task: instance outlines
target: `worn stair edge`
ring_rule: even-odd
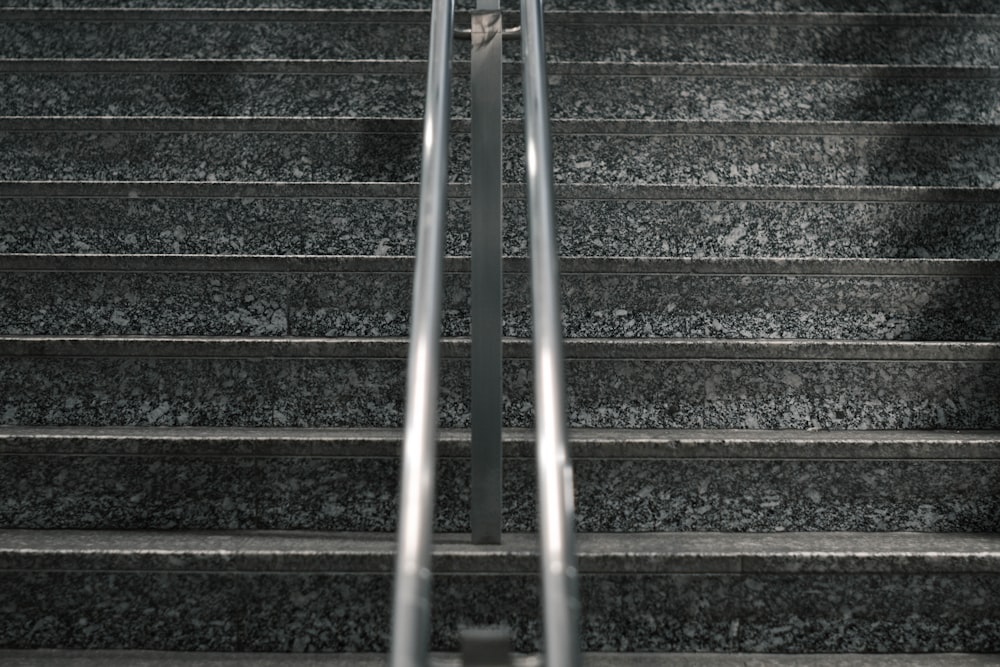
[[[325,8],[296,8],[134,7],[127,8],[107,6],[93,7],[29,9],[14,7],[0,7],[0,21],[35,22],[92,21],[109,22],[179,22],[183,21],[216,22],[302,22],[373,23],[427,23],[431,17],[428,9],[383,9]],[[953,19],[961,19],[970,15],[947,15]],[[909,20],[920,20],[919,15],[913,15]],[[468,12],[462,12],[459,16],[468,17]]]
[[[4,132],[149,132],[236,133],[413,134],[422,131],[423,122],[420,118],[313,116],[0,116],[0,126]],[[625,135],[657,136],[672,135],[745,136],[795,136],[976,137],[1000,137],[1000,125],[989,123],[857,121],[787,120],[738,121],[734,120],[625,120],[603,119],[554,119],[550,122],[552,134]],[[453,118],[450,130],[455,133],[471,132],[471,120]],[[517,134],[523,133],[523,121],[505,120],[503,126],[504,133]]]
[[[547,4],[551,10],[624,11],[682,11],[717,12],[723,7],[730,12],[764,11],[807,12],[846,12],[880,13],[898,11],[899,4],[888,0],[867,2],[856,0],[836,2],[829,0],[811,0],[794,2],[767,0],[740,0],[736,2],[721,2],[713,0],[551,0]],[[293,8],[326,7],[327,3],[320,0],[141,0],[137,2],[133,0],[129,5],[139,7],[218,7],[251,8],[258,7]],[[909,11],[946,14],[980,12],[983,4],[972,0],[913,0],[904,4]],[[8,4],[13,7],[32,8],[101,7],[109,6],[107,0],[13,0]],[[426,9],[426,0],[365,0],[364,6],[370,9]],[[467,1],[457,3],[460,8],[471,8],[474,3]]]
[[[427,62],[420,60],[359,59],[355,60],[336,59],[254,58],[228,59],[208,58],[195,60],[180,58],[0,58],[0,73],[108,73],[275,74],[410,74],[416,76],[426,76]],[[553,75],[651,76],[761,78],[769,77],[800,78],[909,79],[1000,79],[1000,68],[968,65],[844,64],[837,63],[807,64],[676,62],[627,63],[603,61],[551,62],[546,69]],[[468,75],[470,62],[457,57],[453,65],[453,74],[458,77]]]
[[[606,573],[710,574],[897,573],[1000,573],[1000,536],[987,533],[896,533],[812,532],[808,533],[582,533],[577,537],[578,569],[582,575]],[[210,531],[202,532],[27,530],[0,530],[0,570],[94,570],[383,573],[392,571],[396,544],[394,534],[263,531]],[[507,533],[502,545],[473,545],[468,535],[448,533],[434,536],[433,571],[439,574],[478,573],[535,573],[539,565],[538,535],[531,533]]]
[[[554,193],[558,199],[604,200],[755,201],[857,203],[1000,203],[1000,189],[964,187],[905,186],[782,185],[761,187],[723,185],[638,184],[555,184]],[[415,198],[419,196],[418,183],[362,182],[248,181],[213,182],[199,181],[26,181],[0,181],[0,198],[111,198],[122,199],[171,198],[190,199],[213,198]],[[469,184],[453,183],[448,186],[449,197],[468,199],[471,191]],[[519,184],[503,184],[503,194],[506,199],[524,199],[524,187]]]
[[[248,667],[284,666],[297,667],[384,667],[389,657],[381,653],[327,653],[323,654],[231,653],[155,651],[69,650],[37,649],[33,650],[0,650],[0,663],[12,667],[61,667],[68,664],[77,667],[226,667],[233,665],[244,665]],[[649,667],[660,666],[763,667],[768,665],[778,667],[976,667],[1000,664],[1000,654],[943,653],[933,654],[836,654],[698,653],[607,653],[588,652],[583,655],[584,667]],[[456,653],[430,653],[431,667],[462,667],[461,657]],[[542,667],[541,657],[512,654],[514,667]]]
[[[427,62],[418,60],[386,60],[296,59],[286,58],[264,59],[255,58],[233,59],[208,58],[204,59],[138,58],[0,58],[0,72],[25,73],[63,72],[68,73],[236,73],[259,74],[347,74],[370,73],[426,75]],[[969,69],[969,76],[990,76],[994,69],[990,68],[959,68],[954,75],[963,77],[962,70]],[[458,75],[469,70],[468,63],[457,62],[454,72]]]
[[[687,275],[878,276],[993,276],[1000,272],[1000,260],[930,259],[877,259],[749,257],[693,258],[656,257],[606,257],[562,256],[560,260],[560,272],[566,274],[668,274]],[[126,273],[305,272],[310,273],[343,272],[413,273],[413,256],[323,255],[106,254],[14,253],[0,255],[0,272],[81,272]],[[470,258],[462,256],[446,256],[443,265],[445,273],[468,273],[471,269]],[[522,274],[531,272],[528,257],[503,257],[503,269],[505,273]]]
[[[762,339],[569,339],[564,342],[566,359],[700,359],[857,361],[902,361],[979,362],[1000,361],[1000,342],[942,342]],[[0,357],[76,357],[257,358],[403,358],[407,355],[408,340],[404,338],[295,338],[108,336],[0,336]],[[450,338],[441,340],[441,358],[463,358],[469,356],[470,342],[464,338]],[[504,357],[514,359],[531,358],[531,340],[505,338]]]
[[[570,11],[549,9],[545,15],[547,25],[638,25],[659,24],[689,26],[878,26],[923,27],[1000,25],[1000,14],[987,12],[953,13],[915,12],[911,13],[837,12],[760,12],[640,11]],[[0,8],[0,21],[111,21],[118,22],[151,21],[300,22],[425,23],[431,18],[428,9],[258,8],[166,8],[124,8],[102,7],[26,9],[14,7]],[[456,21],[468,22],[468,11],[458,11]]]
[[[627,459],[866,460],[1000,460],[1000,431],[840,431],[697,429],[569,429],[568,442],[572,459]],[[44,427],[0,426],[0,455],[65,456],[218,456],[261,457],[284,456],[335,458],[396,458],[401,455],[402,429],[377,428],[120,427]],[[472,434],[464,429],[441,429],[438,433],[438,456],[442,458],[469,458]],[[512,458],[533,458],[536,454],[533,430],[509,427],[503,431],[503,455]]]

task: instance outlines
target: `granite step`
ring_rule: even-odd
[[[0,661],[11,667],[94,667],[127,665],[131,667],[228,667],[232,665],[308,667],[334,666],[379,667],[387,663],[388,655],[377,653],[305,654],[93,650],[95,651],[37,650],[0,650]],[[997,664],[1000,654],[843,654],[839,655],[805,654],[792,655],[768,653],[590,653],[583,656],[586,667],[648,667],[661,666],[762,667],[766,665],[781,667],[930,667],[976,667]],[[430,657],[431,666],[462,667],[460,654],[434,652]],[[512,654],[514,667],[540,667],[541,661],[537,655]]]
[[[1000,169],[1000,128],[990,125],[863,123],[742,123],[630,121],[564,121],[553,124],[554,178],[557,184],[621,185],[844,186],[929,186],[963,188],[997,188]],[[0,170],[3,181],[171,181],[416,182],[419,177],[419,121],[406,119],[182,118],[97,118],[41,119],[8,119],[0,136],[0,149],[11,158]],[[519,123],[509,123],[504,142],[504,182],[523,183],[523,138],[517,134]],[[459,121],[451,148],[451,180],[468,182],[469,137]]]
[[[547,0],[546,8],[551,10],[693,12],[780,12],[939,13],[943,14],[962,13],[974,14],[984,12],[982,0]],[[126,0],[20,0],[11,2],[8,6],[52,9],[75,8],[93,8],[102,9],[110,7],[137,8],[303,8],[329,9],[329,2],[317,0]],[[339,4],[346,8],[380,10],[427,10],[426,0],[351,0]],[[474,8],[474,0],[457,0],[456,7],[460,10]],[[505,11],[517,9],[516,3],[504,0],[503,5]]]
[[[561,260],[564,333],[571,338],[655,337],[790,338],[890,340],[996,340],[1000,335],[1000,307],[993,296],[1000,290],[1000,266],[995,262],[943,260],[850,260],[720,259],[704,260],[572,257]],[[0,335],[97,335],[325,337],[402,336],[408,335],[413,259],[409,257],[358,257],[163,255],[0,255]],[[530,276],[527,260],[507,257],[504,269],[504,336],[531,338]],[[469,336],[470,261],[452,256],[445,263],[443,336]]]
[[[651,533],[636,535],[580,535],[579,564],[585,651],[714,651],[798,653],[861,652],[988,652],[998,644],[999,553],[994,535],[799,533],[752,535]],[[385,651],[394,536],[318,532],[200,533],[53,531],[1,531],[0,536],[0,585],[6,594],[0,634],[5,647],[15,649],[47,647],[233,651]],[[456,651],[459,626],[503,623],[511,627],[514,650],[532,652],[538,649],[537,535],[513,533],[502,546],[473,546],[466,536],[438,535],[435,548],[432,649]]]
[[[996,123],[1000,118],[1000,80],[990,68],[937,68],[870,66],[807,66],[671,64],[641,67],[633,64],[567,64],[550,67],[550,112],[555,119],[713,120],[718,121],[851,121],[972,123]],[[303,63],[299,61],[240,63],[167,60],[19,61],[0,61],[0,116],[353,116],[413,118],[422,117],[426,66],[416,61],[400,67],[390,62]],[[508,66],[504,79],[503,114],[510,119],[521,118],[523,102],[518,68]],[[457,65],[451,103],[453,117],[469,118],[468,67]],[[609,88],[618,91],[614,97],[600,94]]]
[[[1000,406],[992,399],[1000,389],[1000,343],[941,342],[678,339],[569,339],[565,345],[569,425],[600,428],[988,429],[1000,426]],[[172,425],[209,426],[394,427],[402,424],[406,339],[377,339],[77,337],[28,337],[0,337],[0,383],[20,389],[0,402],[0,423],[11,425],[85,426]],[[468,340],[446,338],[442,344],[440,415],[442,427],[467,427],[469,418]],[[526,341],[506,339],[504,423],[527,428],[533,424],[530,348]]]
[[[550,61],[669,62],[768,62],[970,66],[996,66],[1000,61],[996,28],[1000,20],[996,14],[905,14],[767,13],[607,12],[549,11],[546,16],[546,52]],[[140,9],[48,10],[43,14],[32,10],[0,9],[0,58],[194,58],[251,59],[255,58],[412,60],[426,57],[429,11],[301,10],[224,10],[202,9],[149,11]],[[510,58],[518,58],[520,46],[511,42],[504,48]],[[469,46],[462,41],[454,49],[460,58],[468,58]]]
[[[858,531],[997,532],[1000,528],[995,490],[1000,482],[1000,436],[997,432],[658,430],[573,430],[570,435],[577,503],[577,528],[580,533]],[[397,429],[82,428],[1,427],[0,436],[0,527],[7,529],[146,530],[283,530],[395,532],[401,431]],[[468,532],[470,432],[446,429],[440,433],[435,530],[443,533]],[[531,430],[509,429],[504,436],[504,532],[537,531],[534,444]]]
[[[839,187],[626,186],[556,186],[556,216],[561,255],[611,257],[719,257],[1000,259],[1000,190],[890,187]],[[268,255],[360,255],[405,256],[415,253],[412,226],[417,217],[416,184],[158,183],[0,182],[0,253],[48,253]],[[469,255],[469,187],[451,186],[445,253],[456,256]],[[504,254],[523,257],[528,250],[522,186],[505,186]]]

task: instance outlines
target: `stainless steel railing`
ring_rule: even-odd
[[[445,222],[447,205],[448,139],[450,121],[451,47],[454,16],[454,0],[434,0],[433,6],[423,139],[420,196],[407,380],[406,409],[403,451],[390,663],[392,667],[412,667],[426,663],[429,631],[432,529],[435,488],[435,467],[438,421],[439,356]]]
[[[451,50],[449,38],[454,32],[454,0],[433,0],[417,250],[410,343],[390,664],[394,667],[425,666],[429,639],[431,552],[436,447],[443,242],[445,227]],[[557,244],[555,238],[551,153],[541,0],[521,0],[521,26],[525,98],[525,147],[528,211],[531,244],[536,428],[545,663],[554,666],[580,666],[579,627],[572,470],[567,448]],[[479,8],[491,15],[474,15],[471,33],[473,40],[473,264],[477,263],[476,234],[487,239],[480,263],[489,266],[484,277],[473,276],[475,301],[477,280],[486,284],[490,293],[498,291],[499,253],[500,172],[499,167],[499,41],[512,32],[501,29],[498,0],[480,0]],[[478,437],[490,440],[487,466],[494,472],[477,472],[477,453],[473,455],[473,491],[486,488],[494,497],[499,495],[499,400],[491,388],[482,400],[473,395],[473,448]],[[492,542],[499,538],[499,505],[493,496],[472,509],[475,542]],[[484,314],[473,304],[473,318],[487,321],[486,350],[499,346],[500,300],[493,294]],[[477,334],[485,328],[473,321],[473,373],[484,367],[488,386],[499,387],[499,355],[492,351],[483,356],[496,362],[481,366],[476,351]],[[493,405],[485,426],[477,425],[476,402]],[[478,152],[476,146],[496,146],[495,157],[489,148]],[[483,113],[476,108],[492,108],[496,113]],[[477,155],[486,153],[486,162],[477,162]],[[477,125],[477,113],[488,118]]]
[[[567,442],[558,259],[554,219],[551,150],[542,4],[541,0],[521,0],[521,10],[527,204],[530,239],[534,357],[535,406],[543,607],[544,651],[547,665],[578,666],[580,661],[573,483]]]

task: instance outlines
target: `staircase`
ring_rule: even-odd
[[[974,1],[550,0],[546,19],[572,442],[576,481],[584,647],[587,665],[964,665],[1000,663],[1000,185],[1000,6]],[[335,9],[311,0],[145,0],[113,8],[111,0],[10,0],[0,14],[0,655],[3,665],[314,665],[325,651],[324,664],[380,664],[387,647],[428,17],[427,2],[360,0]],[[506,624],[518,653],[538,651],[540,624],[519,66],[505,70],[505,531],[502,546],[472,546],[468,537],[469,470],[468,45],[458,43],[446,273],[432,649],[453,654],[462,627]]]

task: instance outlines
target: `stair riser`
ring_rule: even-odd
[[[564,199],[555,203],[562,255],[666,257],[819,257],[1000,259],[1000,204],[845,202],[588,200]],[[0,199],[0,253],[80,253],[414,255],[415,199],[120,199],[56,198]],[[446,250],[449,255],[469,255],[469,200],[451,199]],[[505,200],[505,254],[524,255],[527,251],[523,199]]]
[[[567,363],[569,425],[604,428],[850,428],[855,429],[928,428],[994,428],[1000,425],[1000,407],[993,398],[1000,393],[1000,362],[676,360],[643,358],[630,360],[570,359]],[[0,406],[1,423],[13,425],[394,426],[402,425],[405,361],[401,359],[113,359],[8,358],[0,361],[0,386],[18,387],[17,393],[5,396]],[[443,427],[467,427],[469,387],[468,362],[451,358],[443,361],[440,412]],[[505,423],[511,426],[532,426],[532,397],[529,360],[508,360],[505,370]]]
[[[990,651],[1000,640],[997,618],[1000,578],[994,574],[809,574],[801,575],[679,574],[583,575],[580,582],[584,650],[797,652]],[[0,629],[0,643],[8,648],[143,648],[167,650],[268,651],[386,651],[390,621],[391,577],[386,574],[356,574],[6,571],[0,574],[6,609]],[[537,574],[436,575],[434,583],[431,649],[457,650],[459,627],[501,624],[510,627],[515,651],[539,651],[539,595]]]
[[[725,531],[738,532],[799,531],[856,531],[995,532],[1000,530],[1000,504],[994,492],[1000,483],[1000,465],[997,461],[829,460],[574,459],[579,532]],[[398,496],[398,458],[259,457],[67,456],[5,455],[0,460],[0,527],[25,529],[138,530],[307,530],[395,532]],[[435,532],[469,532],[469,460],[446,458],[438,463]],[[504,532],[537,532],[535,460],[507,457],[504,466]]]
[[[733,76],[638,76],[558,75],[550,76],[550,112],[555,119],[676,119],[733,121],[894,121],[964,123],[995,123],[1000,121],[1000,82],[989,80],[842,78],[790,78],[744,77],[736,70]],[[0,115],[21,116],[205,116],[336,116],[418,118],[423,116],[424,76],[399,74],[309,75],[279,74],[12,74],[0,75]],[[504,115],[508,118],[521,118],[523,102],[519,75],[504,77]],[[452,94],[452,117],[469,117],[468,80],[457,74]],[[610,89],[618,91],[614,97],[601,94]]]
[[[666,184],[756,186],[787,185],[996,187],[1000,170],[1000,137],[787,136],[613,135],[556,135],[553,140],[556,183],[643,185]],[[415,182],[419,179],[420,144],[417,134],[277,133],[19,132],[0,134],[0,149],[11,157],[0,170],[0,178],[12,180],[82,180],[307,181]],[[505,136],[504,182],[523,183],[523,137]],[[452,144],[452,180],[468,182],[468,135],[458,134]]]
[[[546,24],[546,53],[550,61],[671,62],[707,62],[867,63],[996,66],[1000,61],[995,25],[987,22],[958,25],[919,25],[899,27],[891,25],[740,25],[692,26],[664,24],[654,21],[630,25],[596,22],[575,25],[563,23],[553,16]],[[376,59],[409,60],[427,58],[428,14],[405,23],[352,22],[348,21],[201,22],[169,21],[102,22],[80,20],[66,23],[19,21],[0,24],[0,58],[67,58]],[[468,59],[468,41],[455,46],[457,57]],[[509,58],[519,58],[519,43],[504,46]]]
[[[949,277],[721,275],[562,273],[564,332],[570,337],[685,337],[952,340],[997,340],[1000,336],[1000,306],[994,296],[1000,291],[1000,276]],[[405,336],[409,333],[412,281],[411,274],[357,272],[325,274],[239,273],[120,273],[0,272],[0,335],[102,335]],[[505,336],[531,337],[530,283],[526,274],[511,274],[505,278]],[[469,335],[469,275],[449,274],[445,278],[443,336]]]

